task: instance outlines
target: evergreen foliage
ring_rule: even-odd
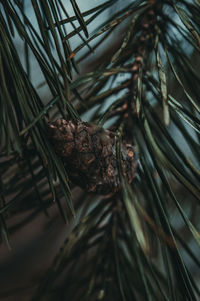
[[[200,46],[200,2],[192,0],[141,0],[129,1],[111,0],[103,1],[84,12],[79,7],[80,1],[69,1],[35,0],[29,1],[37,21],[38,29],[30,22],[24,0],[0,0],[0,139],[1,143],[0,162],[0,216],[2,244],[6,242],[8,249],[12,247],[12,233],[26,226],[42,212],[48,217],[49,208],[57,205],[61,215],[66,223],[66,238],[48,270],[38,277],[35,288],[29,295],[29,300],[148,300],[199,300],[200,259],[199,204],[200,199],[199,142],[200,123],[199,116],[200,75],[198,71]],[[70,182],[61,158],[57,154],[47,134],[46,123],[59,118],[88,121],[117,132],[116,155],[122,190],[106,196],[77,190]],[[124,138],[136,148],[138,164],[136,179],[129,185],[122,174],[121,146]],[[44,79],[40,86],[45,85],[51,97],[48,101],[41,96],[31,76],[30,54],[34,55]],[[15,43],[16,34],[24,42],[24,57],[20,56]],[[89,64],[91,58],[93,67],[80,73],[81,63]],[[94,25],[96,21],[104,12],[109,16],[98,26]],[[80,39],[80,44],[74,48],[72,40],[75,36]],[[71,17],[66,7],[68,1],[74,13]],[[100,46],[102,55],[95,59],[95,52]],[[11,290],[6,294],[15,299]],[[28,288],[30,283],[23,283]]]

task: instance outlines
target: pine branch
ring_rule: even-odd
[[[185,253],[193,261],[196,271],[200,264],[192,243],[199,250],[200,240],[198,215],[200,195],[199,186],[199,133],[200,129],[199,114],[199,74],[196,65],[200,48],[200,7],[198,1],[132,1],[122,6],[120,1],[107,1],[82,13],[77,0],[70,1],[74,15],[70,17],[63,1],[30,1],[38,27],[37,31],[29,18],[23,1],[0,1],[0,34],[1,38],[0,49],[0,136],[1,140],[0,171],[1,202],[0,215],[2,237],[10,247],[9,232],[16,231],[42,211],[48,216],[48,210],[56,201],[62,217],[70,222],[66,239],[34,295],[29,297],[36,300],[198,300],[200,295],[198,284],[199,272],[194,273],[186,258]],[[101,129],[105,134],[115,130],[115,144],[110,137],[105,143],[113,145],[111,157],[115,159],[120,185],[106,196],[99,195],[97,189],[93,189],[94,194],[76,195],[72,204],[70,188],[76,183],[69,182],[68,177],[83,187],[95,187],[96,182],[83,184],[81,156],[78,151],[66,163],[62,155],[68,137],[60,142],[60,131],[53,139],[59,142],[56,146],[48,135],[47,121],[62,118],[87,130],[89,139],[88,125],[81,121],[93,110],[90,121],[109,130]],[[123,38],[105,51],[95,64],[95,70],[78,76],[79,65],[84,59],[94,57],[92,51],[104,46],[103,42],[113,45],[112,35],[117,40],[120,32]],[[124,140],[137,150],[137,176],[127,181],[123,166],[125,157]],[[31,78],[30,54],[34,55],[44,78],[42,85],[46,85],[50,97],[48,103],[41,97]],[[16,32],[24,42],[25,56],[25,67],[14,43],[14,36]],[[101,178],[100,171],[108,169],[107,162],[96,157],[96,174],[92,173],[92,180]],[[28,216],[11,227],[7,224],[15,215],[27,212]],[[98,26],[94,24],[104,11],[110,16]],[[68,210],[63,209],[62,200],[65,199],[72,213],[67,218]],[[79,44],[73,48],[72,39],[79,38]],[[89,182],[91,171],[85,169],[84,173]],[[72,217],[74,213],[78,213],[75,222]],[[82,135],[75,135],[77,140],[81,140]],[[71,31],[66,27],[71,23]],[[181,134],[182,145],[178,141]],[[104,166],[98,166],[100,161]],[[89,26],[93,26],[92,33]]]

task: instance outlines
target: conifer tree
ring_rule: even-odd
[[[196,0],[119,0],[89,1],[89,6],[85,11],[83,1],[47,0],[0,0],[0,188],[0,212],[2,268],[0,273],[1,281],[10,280],[0,291],[0,300],[74,300],[143,300],[147,301],[168,300],[199,300],[200,261],[199,204],[200,199],[199,142],[200,123],[199,114],[200,77],[199,73],[200,31],[200,2]],[[38,229],[44,237],[51,232],[51,238],[45,246],[41,242],[26,252],[32,274],[28,279],[18,268],[26,259],[21,250],[17,259],[21,263],[10,269],[9,260],[15,252],[15,235],[21,233],[17,240],[25,242],[33,239],[33,226],[38,224]],[[38,86],[33,75],[33,60],[43,78]],[[51,231],[57,213],[61,222],[57,230]],[[38,274],[34,272],[34,251],[42,255],[37,257]],[[21,53],[16,42],[16,36],[24,46]],[[19,277],[20,285],[12,282]],[[45,87],[45,96],[41,92],[41,87]],[[35,24],[30,17],[31,10]]]

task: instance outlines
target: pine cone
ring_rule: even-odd
[[[117,192],[120,188],[120,182],[116,158],[116,135],[115,133],[86,122],[74,121],[73,120],[67,121],[63,119],[59,119],[56,121],[48,124],[48,134],[55,148],[56,153],[62,158],[70,179],[75,183],[84,189],[90,192],[95,192],[101,194],[107,194]],[[124,176],[129,183],[135,178],[137,165],[134,149],[132,145],[124,143],[123,142],[121,147],[122,161],[122,168]]]

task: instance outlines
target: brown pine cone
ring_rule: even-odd
[[[48,124],[48,134],[55,148],[56,153],[62,158],[70,179],[75,183],[84,189],[90,192],[95,192],[101,194],[107,194],[117,192],[120,188],[120,182],[117,165],[116,156],[116,135],[115,133],[86,122],[74,121],[73,120],[67,121],[63,119],[59,119],[56,121]],[[122,168],[124,176],[129,183],[135,178],[136,174],[137,162],[133,146],[129,144],[123,143],[121,146]]]

